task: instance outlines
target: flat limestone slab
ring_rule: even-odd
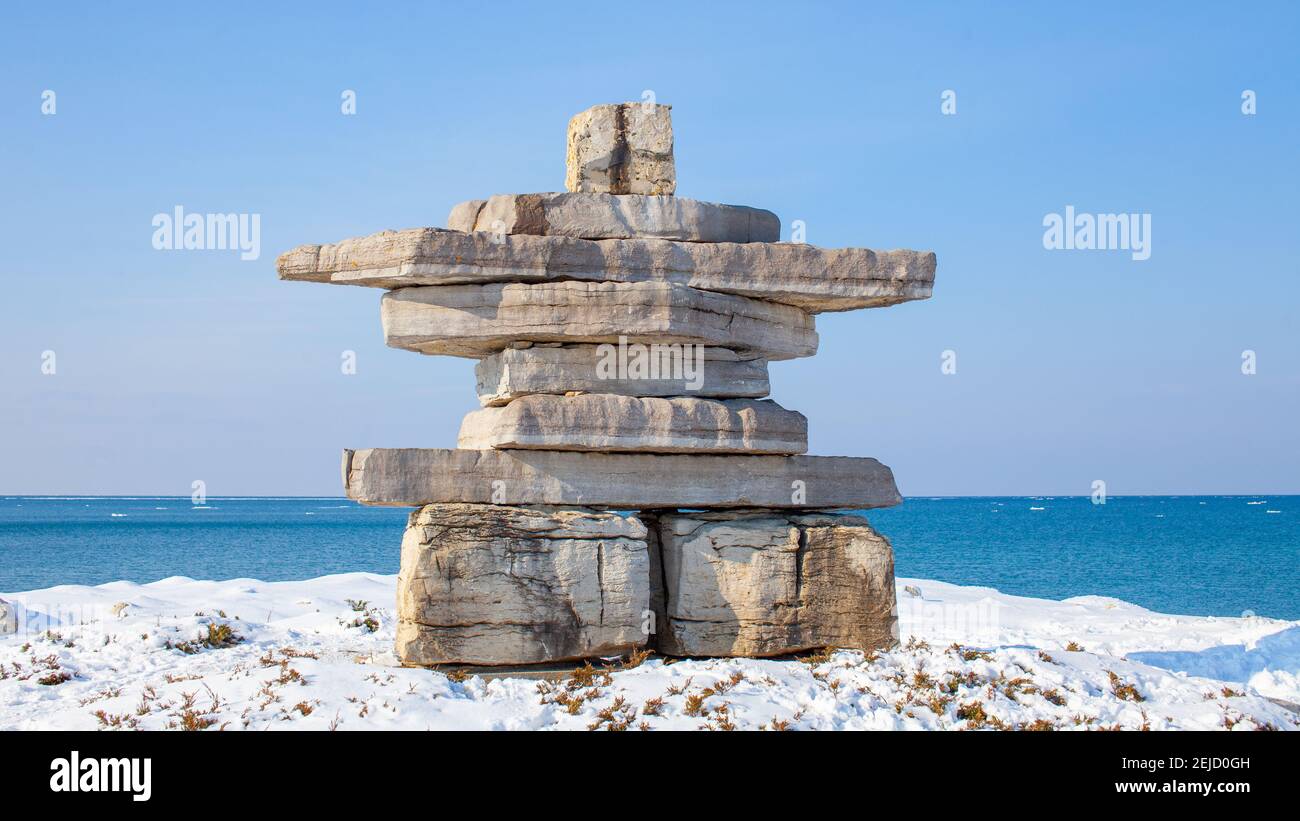
[[[521,342],[618,343],[620,337],[642,342],[697,344],[738,350],[775,360],[812,356],[818,348],[813,316],[795,307],[660,282],[614,283],[565,281],[533,284],[499,284],[404,288],[383,295],[381,313],[386,345],[423,353],[482,358]]]
[[[633,102],[629,103],[596,105],[572,117],[568,125],[565,188],[573,192],[601,192],[617,194],[673,194],[675,190],[675,169],[670,105]]]
[[[666,513],[645,518],[655,533],[650,540],[653,568],[662,572],[661,581],[652,585],[652,606],[656,612],[656,648],[665,654],[688,656],[774,656],[827,647],[868,650],[889,648],[898,641],[893,554],[890,544],[861,517],[846,515],[795,515],[776,512],[727,512],[709,513]]]
[[[780,221],[776,214],[763,209],[712,203],[672,196],[620,195],[597,193],[539,193],[500,195],[459,204],[452,209],[448,219],[448,229],[467,232],[477,231],[503,235],[560,236],[587,239],[655,238],[691,242],[720,243],[778,242],[780,237]]]
[[[770,400],[737,399],[720,400],[691,397],[643,398],[596,393],[573,396],[533,395],[504,406],[473,411],[464,418],[457,443],[459,448],[531,449],[610,452],[800,454],[807,451],[807,420],[802,413],[785,409]]]
[[[505,350],[480,360],[476,367],[477,393],[482,406],[501,406],[523,396],[538,394],[564,394],[572,392],[609,393],[633,396],[681,396],[761,398],[770,392],[767,359],[742,359],[734,352],[717,347],[637,345],[625,342],[620,345],[579,345]]]
[[[423,228],[384,232],[329,245],[303,245],[280,256],[276,262],[280,279],[394,288],[422,285],[569,280],[625,282],[652,281],[677,283],[707,290],[791,304],[813,313],[885,306],[931,296],[936,264],[934,253],[907,250],[879,251],[858,248],[826,249],[796,243],[704,243],[649,239],[590,240],[551,236],[506,235]]]
[[[635,517],[584,509],[527,509],[503,505],[429,505],[412,513],[403,538],[397,597],[396,652],[402,664],[424,666],[440,664],[521,665],[621,654],[647,643],[642,627],[649,604],[649,566],[645,526]]]
[[[343,477],[346,496],[363,504],[407,507],[454,502],[517,505],[575,505],[615,509],[756,507],[794,509],[866,509],[896,505],[901,501],[891,470],[874,459],[856,457],[703,455],[514,450],[372,449],[343,452]]]

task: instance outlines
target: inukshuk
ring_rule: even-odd
[[[644,647],[683,656],[773,656],[819,647],[880,648],[896,640],[897,626],[891,545],[860,516],[828,512],[891,506],[901,501],[890,469],[870,458],[808,456],[806,417],[769,401],[768,362],[816,353],[815,313],[885,306],[930,296],[936,263],[932,252],[821,248],[779,241],[780,220],[770,211],[676,198],[670,106],[629,103],[595,106],[569,121],[566,193],[502,195],[455,206],[447,229],[419,228],[294,249],[277,260],[281,279],[382,287],[381,316],[387,345],[417,352],[475,358],[480,408],[463,419],[457,449],[344,450],[343,479],[348,496],[364,504],[415,507],[402,542],[396,653],[405,664],[517,665],[617,655]]]

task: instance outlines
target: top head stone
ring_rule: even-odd
[[[566,165],[566,189],[571,192],[620,194],[671,195],[675,192],[675,172],[670,106],[650,103],[630,103],[597,105],[574,116],[568,126]]]

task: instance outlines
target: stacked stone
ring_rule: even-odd
[[[888,646],[897,635],[892,549],[864,518],[829,511],[886,507],[901,502],[891,471],[872,458],[807,456],[807,419],[769,400],[768,363],[816,353],[815,313],[885,306],[931,295],[935,255],[916,251],[830,250],[779,241],[780,220],[770,211],[676,198],[670,106],[628,103],[592,107],[569,122],[566,193],[503,195],[456,205],[445,229],[413,229],[294,249],[277,260],[281,279],[382,287],[381,316],[387,345],[413,351],[475,358],[480,409],[464,418],[456,449],[345,450],[342,476],[348,496],[365,504],[415,507],[403,540],[398,595],[398,655],[405,664],[521,665],[617,655],[642,647],[681,656],[771,656],[828,646],[868,649]]]

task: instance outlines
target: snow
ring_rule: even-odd
[[[919,579],[898,579],[901,637],[899,649],[874,655],[846,650],[799,660],[715,659],[668,662],[654,657],[626,670],[615,661],[553,684],[522,678],[449,677],[439,672],[399,667],[393,655],[395,576],[353,573],[295,582],[203,581],[175,577],[144,585],[122,582],[0,595],[17,613],[19,633],[0,637],[0,729],[192,728],[209,729],[958,729],[999,728],[1300,730],[1300,623],[1258,618],[1217,618],[1165,615],[1114,599],[1089,596],[1053,602]],[[222,625],[242,640],[228,645],[221,640]],[[197,641],[213,630],[213,643]]]

